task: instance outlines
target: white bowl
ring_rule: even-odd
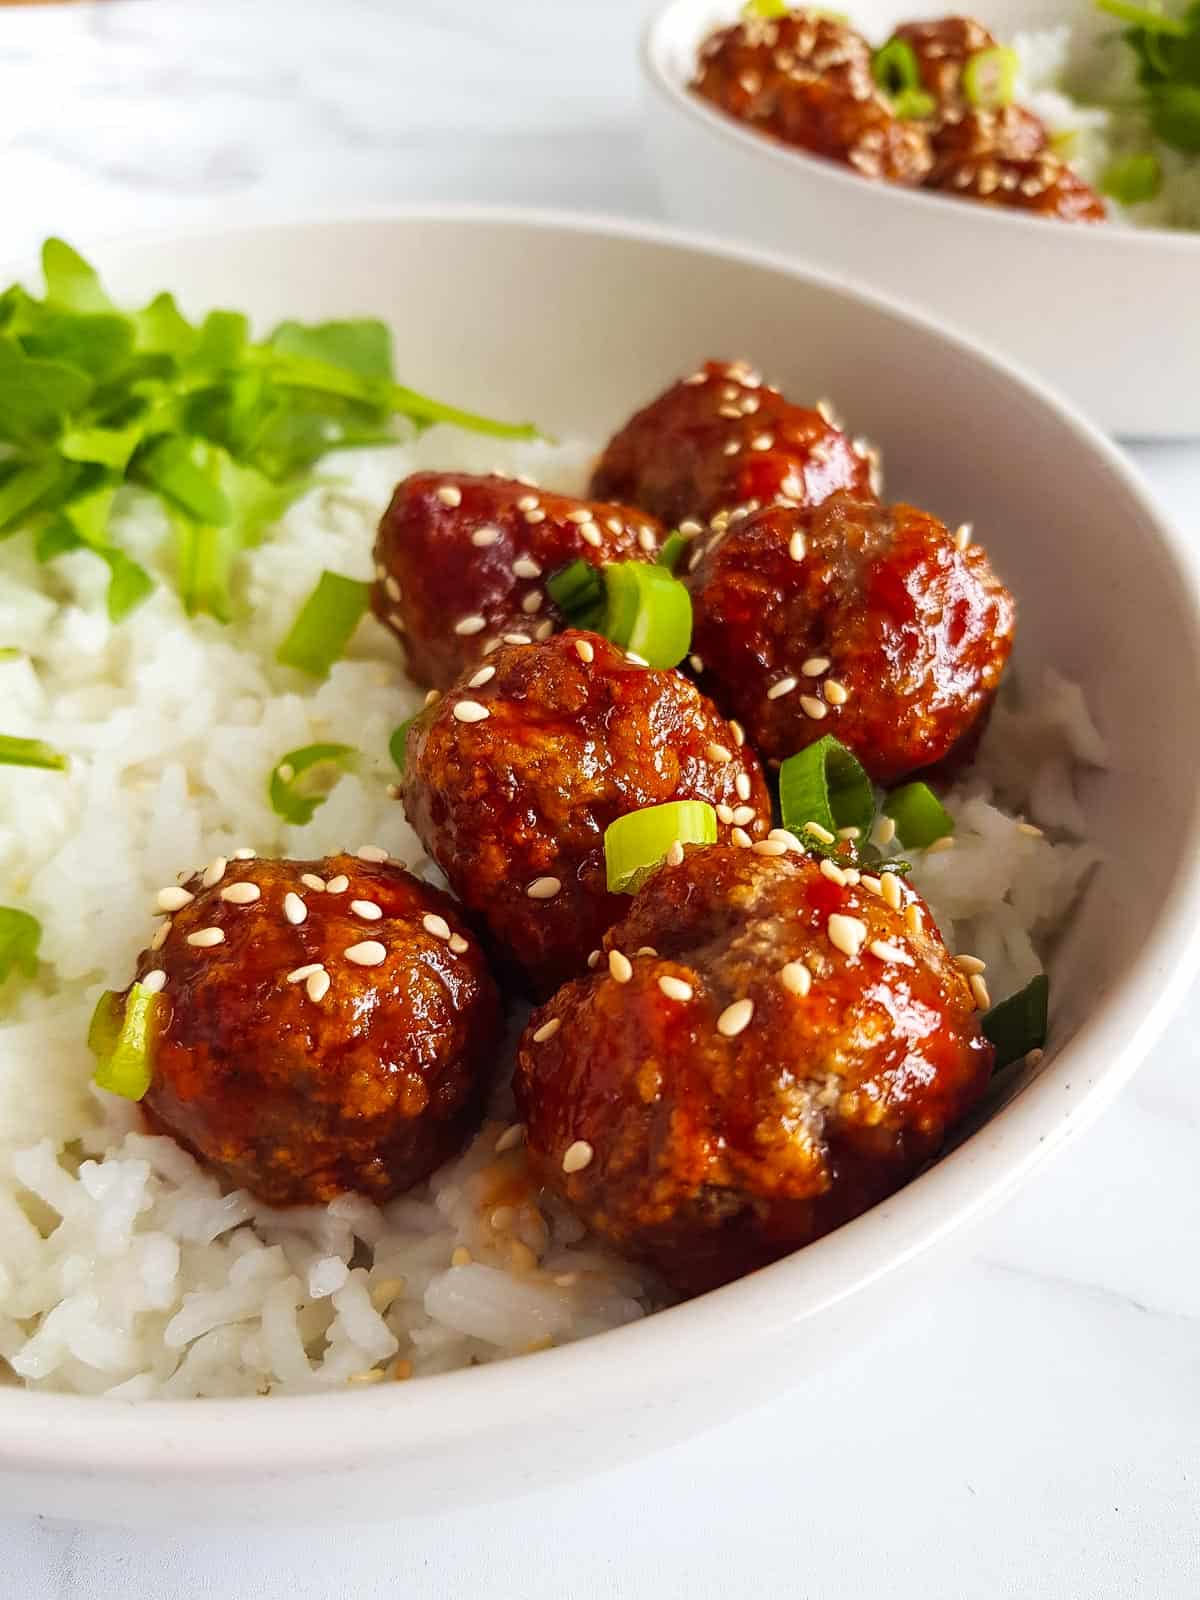
[[[1127,464],[1085,423],[1028,380],[915,316],[779,262],[642,226],[537,215],[437,212],[144,238],[95,252],[118,297],[133,300],[170,285],[189,308],[236,304],[267,324],[284,314],[317,318],[374,311],[392,321],[403,380],[500,415],[536,417],[563,435],[606,436],[635,407],[706,355],[748,355],[798,398],[829,394],[856,428],[883,444],[891,488],[955,521],[971,518],[1020,599],[1020,668],[1050,662],[1084,684],[1115,761],[1086,795],[1090,831],[1107,854],[1054,962],[1052,1035],[1044,1067],[975,1134],[894,1198],[805,1251],[734,1285],[611,1334],[527,1358],[370,1391],[316,1397],[130,1404],[0,1388],[0,1500],[8,1514],[31,1511],[151,1525],[166,1519],[358,1518],[435,1510],[561,1481],[697,1432],[812,1374],[865,1338],[894,1302],[912,1294],[920,1272],[1100,1110],[1147,1052],[1200,955],[1200,747],[1177,736],[1181,702],[1200,680],[1200,605],[1171,534]]]
[[[1194,310],[1200,275],[1200,235],[1117,225],[1067,225],[862,177],[837,163],[805,154],[744,126],[689,91],[699,45],[713,27],[736,18],[740,0],[675,0],[649,24],[643,43],[651,145],[669,215],[682,223],[780,251],[849,281],[904,298],[933,317],[1024,363],[1062,391],[1108,431],[1127,436],[1185,437],[1200,434],[1200,318]],[[1055,26],[1072,14],[1062,0],[991,0],[978,13],[1001,38],[1023,28]],[[927,13],[903,0],[857,0],[850,20],[877,44],[902,20]]]

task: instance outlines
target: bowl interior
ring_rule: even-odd
[[[1018,667],[1029,678],[1046,662],[1082,683],[1112,752],[1112,769],[1091,783],[1086,799],[1091,831],[1106,857],[1068,931],[1054,969],[1053,1040],[1042,1072],[975,1137],[885,1206],[790,1260],[696,1303],[547,1357],[437,1378],[371,1399],[373,1424],[396,1449],[439,1436],[455,1416],[518,1416],[556,1403],[602,1417],[618,1390],[631,1397],[701,1379],[716,1336],[749,1350],[771,1329],[798,1325],[915,1254],[1004,1191],[1124,1079],[1185,979],[1196,950],[1199,746],[1179,737],[1178,697],[1200,681],[1197,599],[1171,540],[1129,469],[1089,428],[1032,385],[924,321],[768,259],[706,248],[660,231],[561,219],[430,214],[144,239],[94,252],[115,296],[135,303],[170,285],[187,311],[236,304],[266,327],[283,316],[381,315],[394,326],[400,380],[494,415],[531,416],[552,432],[602,440],[634,409],[704,357],[745,355],[797,399],[831,398],[852,429],[881,444],[891,498],[908,497],[954,523],[971,520],[1020,603]],[[252,1404],[256,1439],[328,1400],[144,1408],[119,1420],[122,1448],[147,1461],[162,1430],[224,1462],[250,1446],[217,1419]],[[0,1453],[100,1450],[117,1435],[90,1422],[106,1406],[0,1391]],[[322,1426],[293,1435],[301,1457],[328,1449]]]

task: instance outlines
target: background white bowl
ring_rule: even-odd
[[[644,227],[524,214],[424,213],[146,238],[100,249],[95,255],[118,298],[136,300],[171,285],[188,310],[237,304],[266,325],[284,314],[317,318],[374,311],[392,322],[403,380],[500,415],[533,415],[560,434],[605,437],[634,407],[705,356],[748,355],[797,397],[831,396],[854,428],[883,444],[891,492],[907,494],[952,522],[971,519],[1020,599],[1020,668],[1051,662],[1084,684],[1114,753],[1114,769],[1092,783],[1086,800],[1092,834],[1107,853],[1054,964],[1053,1036],[1042,1071],[1014,1086],[988,1124],[896,1197],[800,1254],[726,1289],[609,1335],[528,1358],[371,1391],[302,1398],[126,1404],[0,1388],[0,1494],[7,1509],[143,1524],[182,1519],[357,1518],[436,1510],[563,1480],[699,1431],[815,1372],[870,1335],[892,1301],[914,1292],[921,1270],[1100,1109],[1147,1051],[1200,955],[1200,748],[1176,737],[1179,698],[1200,682],[1200,605],[1173,542],[1130,469],[1095,432],[1026,379],[918,318],[784,264]]]
[[[1200,278],[1200,235],[1106,224],[1067,225],[864,178],[837,163],[813,157],[747,128],[689,92],[700,43],[713,27],[737,17],[740,0],[675,0],[648,26],[643,43],[651,148],[671,218],[731,239],[767,247],[869,288],[902,297],[931,316],[1026,364],[1061,390],[1104,428],[1126,436],[1184,437],[1200,434],[1200,318],[1195,311]],[[1054,26],[1084,12],[1076,0],[991,0],[978,13],[1001,39],[1023,28]],[[897,22],[930,12],[903,0],[856,0],[850,20],[875,43],[882,43]]]

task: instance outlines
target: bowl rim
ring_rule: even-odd
[[[1200,964],[1200,797],[1196,793],[1175,876],[1152,935],[1070,1041],[1047,1056],[1045,1069],[973,1136],[889,1199],[820,1241],[735,1283],[637,1322],[536,1355],[360,1391],[227,1399],[128,1401],[0,1386],[0,1465],[34,1475],[79,1474],[195,1483],[270,1471],[285,1476],[381,1465],[431,1439],[442,1445],[554,1413],[614,1419],[622,1403],[645,1404],[648,1395],[710,1380],[716,1352],[743,1351],[748,1327],[759,1344],[800,1326],[917,1259],[990,1212],[1069,1139],[1093,1121],[1129,1079],[1167,1023]],[[605,215],[521,207],[416,204],[328,210],[257,208],[255,218],[89,236],[88,248],[129,252],[142,245],[322,226],[426,226],[432,223],[585,235],[664,247],[772,272],[861,303],[945,345],[1004,383],[1025,408],[1064,423],[1139,508],[1176,585],[1191,599],[1186,642],[1200,664],[1200,573],[1192,571],[1185,545],[1130,463],[1082,414],[1018,365],[898,302],[765,250],[730,244],[695,231]],[[340,1426],[320,1427],[336,1394]],[[1059,1060],[1074,1066],[1064,1084]]]
[[[644,22],[638,54],[644,80],[656,95],[703,130],[751,156],[762,157],[818,186],[832,185],[835,191],[849,184],[864,197],[874,195],[877,204],[942,208],[956,198],[927,189],[865,178],[842,164],[796,147],[749,127],[689,91],[665,69],[662,47],[664,34],[676,18],[697,11],[701,0],[671,0]],[[1092,247],[1092,241],[1103,240],[1100,250],[1155,250],[1188,255],[1200,254],[1200,230],[1118,225],[1060,227],[1054,234],[1057,247],[1078,252]],[[1049,220],[1004,207],[977,204],[969,212],[984,228],[1039,228],[1041,238]]]

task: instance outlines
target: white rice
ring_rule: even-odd
[[[0,544],[0,643],[30,654],[0,663],[0,729],[45,739],[71,756],[66,774],[0,768],[0,903],[25,906],[44,923],[42,976],[6,985],[0,1033],[0,1359],[27,1386],[136,1399],[309,1391],[448,1370],[582,1337],[645,1315],[659,1300],[652,1278],[600,1249],[564,1210],[521,1193],[522,1148],[495,1149],[510,1120],[503,1088],[480,1135],[426,1185],[382,1208],[350,1195],[323,1207],[276,1211],[221,1187],[170,1139],[141,1133],[137,1108],[91,1090],[86,1025],[101,989],[123,987],[147,938],[155,892],[181,869],[246,845],[268,854],[314,856],[371,841],[418,867],[426,863],[398,804],[386,797],[388,735],[423,699],[402,673],[393,639],[368,618],[326,682],[316,685],[275,664],[273,651],[323,568],[368,578],[373,527],[396,479],[427,466],[531,473],[548,486],[579,490],[590,451],[580,446],[506,446],[439,428],[410,443],[329,463],[345,481],[313,491],[245,563],[243,613],[230,627],[183,616],[169,579],[169,543],[156,504],[138,496],[124,506],[122,540],[164,581],[150,601],[115,628],[104,613],[105,568],[84,553],[38,568],[21,537]],[[954,849],[914,863],[952,946],[983,956],[996,998],[1027,981],[1096,853],[1074,839],[1082,824],[1072,786],[1077,765],[1104,759],[1078,691],[1050,676],[1026,710],[999,707],[979,761],[950,803],[959,820]],[[303,829],[282,825],[267,803],[267,773],[285,751],[323,738],[355,743],[365,757]],[[1055,830],[1053,840],[1020,828],[1020,815]]]
[[[1087,183],[1099,190],[1103,174],[1114,160],[1152,150],[1160,162],[1163,179],[1160,193],[1150,201],[1127,207],[1108,200],[1111,217],[1142,227],[1200,229],[1200,159],[1172,149],[1151,138],[1144,115],[1136,109],[1108,109],[1138,99],[1134,53],[1121,41],[1110,37],[1121,28],[1116,20],[1096,14],[1081,14],[1074,24],[1015,34],[1010,41],[1019,63],[1014,97],[1040,117],[1052,134],[1065,137],[1063,153]]]

